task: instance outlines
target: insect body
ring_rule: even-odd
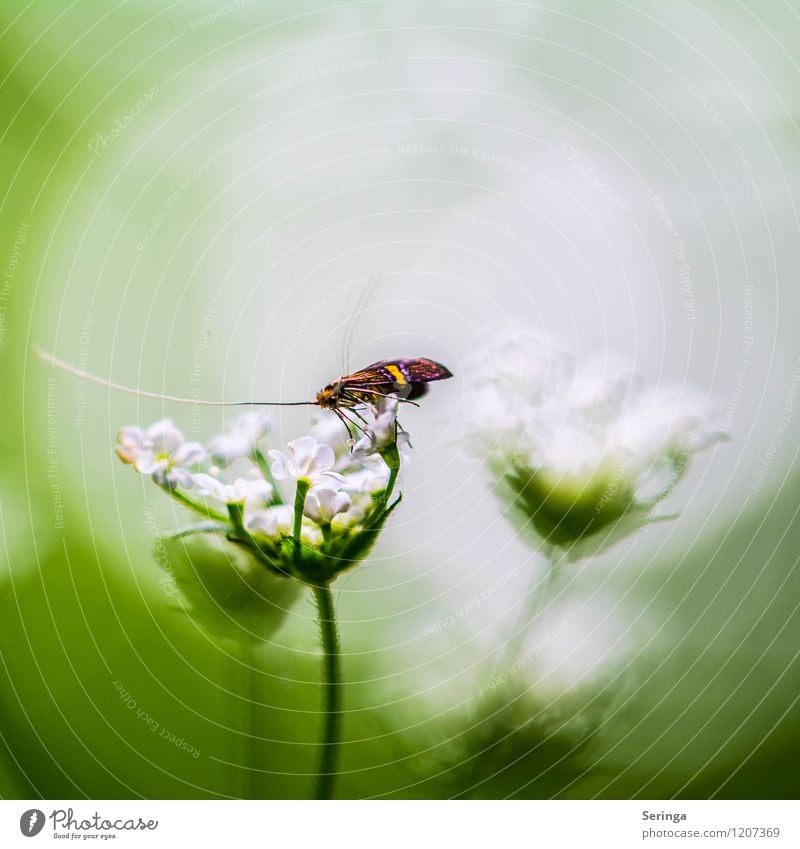
[[[395,395],[402,400],[412,401],[425,395],[428,389],[427,383],[452,377],[452,373],[445,367],[438,363],[426,358],[415,359],[383,360],[374,363],[352,374],[341,377],[325,386],[316,396],[316,404],[323,409],[351,408],[367,404],[374,404],[377,397]]]
[[[348,414],[349,410],[364,424],[365,421],[356,408],[366,405],[374,405],[382,398],[394,396],[400,401],[411,403],[426,394],[429,382],[452,377],[452,372],[437,362],[424,358],[378,361],[357,372],[341,377],[325,386],[316,396],[316,406],[331,410],[340,419],[352,440],[351,425],[364,433],[364,428]]]

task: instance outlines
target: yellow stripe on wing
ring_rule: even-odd
[[[405,377],[399,368],[395,365],[391,364],[387,364],[384,368],[395,378],[395,382],[399,385],[404,385],[408,383]]]

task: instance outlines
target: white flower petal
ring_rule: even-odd
[[[247,529],[253,532],[269,537],[277,538],[291,534],[293,525],[293,508],[288,505],[280,505],[252,513],[248,518]]]
[[[144,433],[142,429],[137,426],[128,426],[123,428],[118,432],[116,440],[117,441],[116,452],[122,461],[128,464],[134,464],[141,458],[144,453],[150,453],[149,450],[144,448]]]
[[[169,464],[167,458],[155,458],[151,452],[144,452],[139,457],[134,464],[135,469],[142,474],[151,475],[157,472],[165,471],[169,468]]]
[[[317,444],[307,467],[307,472],[312,476],[326,472],[333,467],[336,458],[333,450],[328,444]]]
[[[372,409],[372,421],[367,424],[362,434],[353,447],[353,454],[361,458],[380,452],[394,444],[410,445],[408,435],[404,433],[398,433],[397,418],[398,400],[394,395],[380,397]]]
[[[366,467],[347,475],[342,487],[346,492],[353,493],[363,493],[370,494],[380,491],[386,487],[388,480],[389,469],[384,465],[384,471],[380,472]]]
[[[199,473],[192,476],[199,494],[203,496],[208,496],[227,504],[245,503],[249,502],[251,507],[263,505],[268,501],[272,493],[272,487],[264,478],[252,479],[237,478],[233,483],[226,483],[204,473]]]
[[[188,442],[178,447],[171,456],[172,462],[179,466],[191,466],[199,464],[206,460],[207,456],[205,449],[199,442]]]
[[[182,444],[184,440],[183,434],[175,426],[171,419],[164,419],[148,427],[145,431],[144,436],[146,441],[156,454],[170,454],[178,449]]]
[[[372,505],[371,499],[362,496],[353,501],[351,507],[345,512],[340,513],[335,517],[334,521],[337,526],[352,528],[357,526],[363,523],[367,511]]]
[[[273,477],[277,480],[287,480],[296,477],[296,469],[290,459],[277,450],[270,450],[268,453],[273,462],[271,465],[271,470]]]
[[[250,452],[250,446],[243,440],[237,436],[229,435],[221,435],[210,440],[208,447],[208,452],[215,462],[225,467],[230,465],[237,460],[248,456]]]
[[[231,465],[235,460],[252,456],[259,441],[272,430],[271,416],[267,410],[257,410],[242,414],[230,425],[226,427],[224,433],[212,439],[209,443],[208,450],[215,461],[225,466]]]
[[[223,500],[224,484],[214,477],[205,473],[197,473],[192,476],[193,484],[197,487],[199,495],[212,497],[218,500]]]
[[[330,523],[335,516],[348,510],[352,505],[352,499],[345,493],[323,488],[319,488],[309,492],[305,504],[305,515],[319,523]]]
[[[340,474],[331,471],[336,459],[333,449],[324,444],[320,444],[311,437],[303,437],[290,443],[287,447],[289,457],[276,450],[269,451],[269,455],[273,460],[272,473],[276,480],[284,480],[304,478],[310,481],[312,486],[316,486],[339,489],[344,479]]]
[[[236,484],[246,504],[250,505],[263,504],[268,502],[273,492],[273,487],[269,482],[262,478],[237,479]]]
[[[315,439],[309,436],[304,436],[292,441],[288,443],[287,447],[291,461],[298,471],[299,475],[304,475],[314,459],[318,444]]]
[[[328,489],[336,491],[340,490],[346,482],[346,476],[336,472],[330,471],[326,471],[313,481],[313,489]]]
[[[241,438],[254,446],[258,441],[271,432],[272,428],[272,418],[270,413],[265,409],[259,409],[245,413],[238,417],[231,430],[236,433]]]
[[[163,474],[168,486],[173,487],[179,486],[188,489],[193,487],[193,475],[185,469],[178,467],[173,467],[168,469],[163,473],[156,473],[160,476]]]
[[[358,456],[374,453],[373,442],[370,434],[364,434],[357,440],[353,446],[352,453]]]
[[[328,444],[335,451],[337,457],[347,452],[347,436],[344,427],[338,418],[331,413],[322,416],[315,422],[309,434],[320,443]]]

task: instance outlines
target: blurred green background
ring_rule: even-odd
[[[261,647],[246,647],[235,629],[208,632],[170,597],[153,553],[154,536],[180,525],[180,511],[112,456],[118,428],[170,416],[194,439],[217,433],[225,414],[116,395],[51,370],[30,356],[35,341],[93,372],[150,390],[208,398],[305,399],[344,368],[341,347],[366,278],[384,275],[353,330],[350,367],[392,356],[432,356],[457,374],[403,420],[416,445],[404,479],[404,500],[369,563],[337,582],[348,686],[340,797],[795,797],[800,749],[798,388],[800,381],[797,190],[800,185],[800,4],[684,4],[441,2],[274,3],[270,2],[7,2],[0,8],[1,220],[0,355],[5,386],[0,491],[0,793],[4,797],[96,798],[303,797],[309,794],[319,722],[318,658],[313,604],[304,596],[287,608]],[[681,518],[655,526],[570,572],[530,636],[547,647],[492,698],[479,698],[540,561],[504,518],[485,474],[462,447],[470,405],[470,354],[518,322],[546,328],[585,355],[619,350],[651,381],[689,381],[708,394],[732,440],[700,458],[667,505]],[[305,432],[309,414],[290,410],[276,417],[274,447]]]

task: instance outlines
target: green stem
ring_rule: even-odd
[[[244,504],[235,502],[227,504],[228,517],[229,517],[231,523],[238,533],[249,536],[244,527]]]
[[[207,517],[219,522],[227,522],[228,517],[222,513],[215,510],[188,497],[177,489],[166,487],[162,488],[173,498],[184,506]]]
[[[294,510],[293,537],[294,539],[296,559],[300,557],[301,541],[302,521],[306,497],[311,485],[311,481],[301,477],[297,481]]]
[[[390,473],[387,485],[385,498],[387,503],[390,499],[398,476],[399,470],[399,466],[395,466],[390,468]]]
[[[331,799],[333,795],[338,747],[340,742],[341,716],[341,684],[340,651],[332,592],[328,584],[312,586],[317,607],[323,655],[323,727],[317,785],[315,799]]]
[[[400,455],[396,443],[384,449],[381,453],[381,457],[389,469],[389,476],[384,493],[384,507],[386,508],[390,500],[400,469]]]
[[[331,522],[322,522],[320,526],[323,538],[323,550],[325,553],[329,553],[332,541]]]
[[[252,457],[265,479],[272,485],[272,494],[269,502],[270,506],[275,505],[279,505],[283,503],[278,486],[272,474],[271,465],[260,449],[255,448],[253,452]]]
[[[512,665],[519,659],[532,626],[542,610],[552,590],[559,570],[556,558],[551,555],[547,559],[546,571],[544,575],[529,587],[521,604],[521,608],[511,635],[493,667],[493,674]]]
[[[187,537],[195,534],[214,533],[223,534],[230,530],[229,525],[213,522],[205,522],[199,524],[190,526],[163,534],[162,538],[168,540],[175,540]]]
[[[242,799],[260,799],[259,783],[260,755],[260,740],[259,717],[260,698],[258,690],[257,669],[257,653],[250,633],[244,632],[241,638],[241,655],[240,659],[243,677],[240,698],[245,699],[243,722],[243,757],[242,761],[244,769]]]

